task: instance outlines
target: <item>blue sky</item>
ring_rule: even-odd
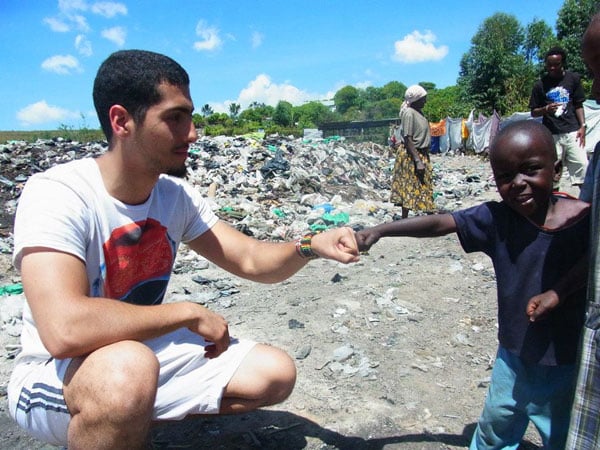
[[[66,0],[0,0],[0,130],[47,130],[61,127],[99,127],[90,96],[96,69],[109,54],[120,49],[139,48],[165,53],[180,62],[190,75],[192,97],[197,110],[208,102],[216,112],[227,112],[230,102],[240,103],[243,109],[254,100],[275,106],[278,100],[286,100],[297,106],[305,101],[330,99],[344,85],[380,87],[393,79],[408,85],[424,81],[433,82],[440,88],[455,84],[462,55],[469,50],[471,39],[485,19],[497,12],[513,14],[523,26],[535,19],[543,19],[554,29],[563,0],[460,0],[455,2],[434,0],[419,1],[357,0],[212,0],[150,0],[122,1]]]

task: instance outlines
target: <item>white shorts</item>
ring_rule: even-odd
[[[248,352],[257,344],[253,341],[232,339],[229,349],[216,358],[210,359],[204,357],[206,341],[186,328],[182,328],[166,335],[143,342],[155,352],[160,364],[160,369],[157,394],[154,407],[154,420],[179,420],[191,414],[215,414],[219,411],[222,394],[224,389]],[[51,359],[47,361],[23,362],[17,364],[11,376],[8,389],[9,413],[23,429],[39,440],[58,446],[66,446],[68,425],[71,418],[63,397],[63,379],[71,359],[57,360]]]

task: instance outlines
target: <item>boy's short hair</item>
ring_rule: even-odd
[[[158,53],[142,50],[122,50],[111,54],[99,67],[94,83],[93,92],[94,105],[103,131],[108,141],[112,139],[112,128],[108,116],[110,108],[117,103],[127,109],[137,123],[142,123],[149,107],[160,102],[161,96],[157,86],[164,82],[177,86],[189,86],[189,76],[183,67],[169,57]]]
[[[513,122],[501,128],[499,132],[495,136],[490,145],[489,153],[492,153],[496,146],[496,144],[500,139],[509,135],[521,132],[530,133],[535,133],[542,139],[549,150],[553,152],[554,160],[556,160],[556,149],[553,136],[547,127],[537,120],[522,120]]]

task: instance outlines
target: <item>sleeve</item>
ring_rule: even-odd
[[[546,101],[541,82],[537,81],[533,86],[530,97],[529,104],[530,111],[534,109],[539,108],[546,105]]]
[[[186,183],[183,186],[186,202],[185,209],[187,218],[182,237],[182,241],[186,243],[194,239],[210,229],[218,222],[218,218],[212,210],[208,201],[202,197],[198,191]]]
[[[402,133],[403,137],[409,136],[413,136],[415,124],[414,123],[414,116],[408,108],[403,112],[401,121]]]
[[[461,245],[464,251],[468,253],[480,251],[490,255],[492,251],[494,239],[493,237],[495,228],[493,215],[491,210],[492,202],[488,202],[470,208],[453,212],[452,214],[457,226],[457,234]]]
[[[15,219],[13,263],[19,271],[23,249],[33,247],[44,247],[72,254],[84,260],[86,252],[90,223],[87,219],[87,206],[84,200],[72,189],[64,183],[54,179],[45,178],[41,176],[34,176],[27,183],[20,197]]]
[[[575,108],[582,108],[586,98],[585,92],[582,85],[580,75],[574,72],[575,83],[574,81],[573,104]]]

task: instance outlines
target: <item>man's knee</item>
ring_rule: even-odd
[[[143,344],[135,343],[140,345],[135,345],[128,349],[117,357],[116,369],[110,379],[115,388],[114,392],[118,397],[116,400],[120,408],[131,413],[140,409],[148,409],[153,407],[158,385],[158,378],[160,366],[155,354],[147,347]]]
[[[70,367],[65,380],[65,398],[70,409],[73,405],[77,411],[84,411],[89,407],[94,408],[97,413],[112,411],[113,417],[148,414],[154,403],[158,383],[159,365],[157,358],[147,346],[135,341],[124,341],[101,348],[93,352],[81,361],[74,360],[73,367]]]
[[[295,364],[288,354],[280,350],[281,355],[278,356],[274,361],[277,366],[274,366],[272,371],[271,400],[270,404],[274,404],[282,402],[288,398],[291,394],[295,385],[297,373]]]
[[[257,344],[245,358],[225,389],[225,397],[252,399],[256,402],[256,407],[272,405],[284,401],[292,393],[296,379],[296,368],[294,362],[287,353],[277,348],[262,344]]]

